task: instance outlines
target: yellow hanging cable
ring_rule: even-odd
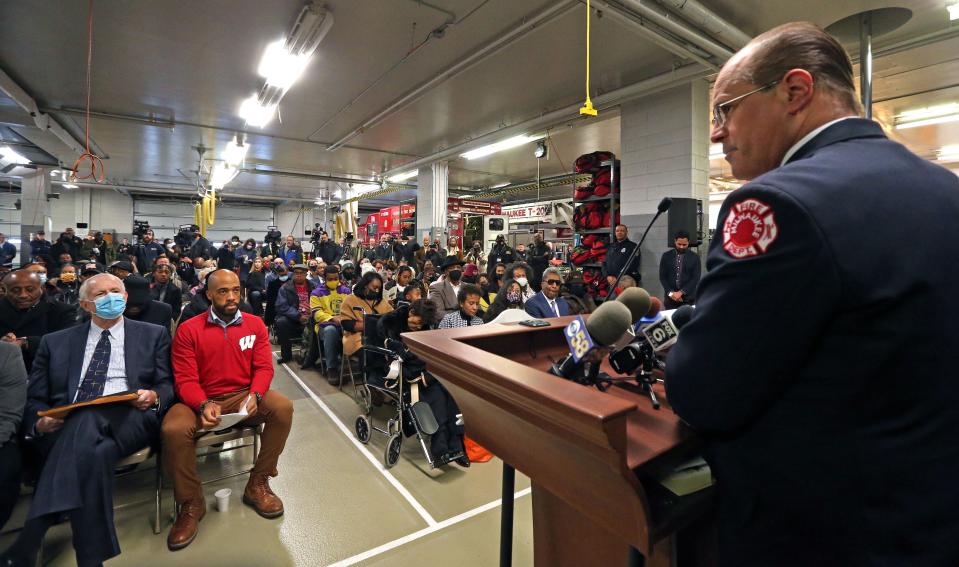
[[[194,209],[194,224],[198,226],[203,225],[202,212],[202,206],[201,202],[196,202]]]
[[[216,192],[211,190],[209,194],[209,209],[208,207],[206,222],[211,226],[214,224],[215,220],[216,196]]]
[[[596,117],[598,112],[593,106],[590,97],[590,43],[591,15],[590,0],[586,0],[586,81],[586,99],[583,107],[578,110],[581,115]]]

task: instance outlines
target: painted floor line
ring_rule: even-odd
[[[283,363],[282,365],[290,375],[349,440],[370,462],[419,514],[429,527],[440,525],[429,513],[397,479],[385,468],[380,460],[376,457],[362,444],[357,440],[355,436],[335,414],[327,404],[310,388],[304,382],[287,364]]]
[[[480,514],[498,507],[502,504],[499,499],[473,509],[397,539],[343,560],[328,565],[327,567],[348,567],[382,554],[469,519]],[[531,487],[514,493],[514,500],[527,495],[531,493]]]

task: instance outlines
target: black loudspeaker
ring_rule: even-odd
[[[691,198],[673,198],[668,212],[668,233],[667,240],[671,246],[677,231],[684,230],[690,234],[690,246],[696,247],[702,243],[702,201]]]

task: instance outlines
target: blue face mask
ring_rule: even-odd
[[[288,274],[286,275],[282,275],[277,278],[281,281],[286,281],[289,279],[289,275]]]
[[[126,301],[121,293],[112,292],[95,300],[96,315],[104,319],[111,320],[116,319],[122,315],[126,306]]]

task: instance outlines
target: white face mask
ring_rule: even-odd
[[[521,278],[516,278],[516,282],[523,288],[527,287],[528,282],[527,278],[523,277],[519,277]]]

